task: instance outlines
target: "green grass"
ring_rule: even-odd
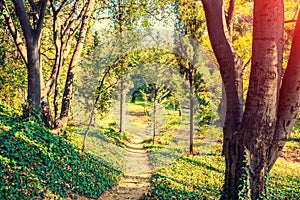
[[[281,154],[281,157],[279,157],[271,171],[270,175],[269,186],[268,188],[271,195],[276,199],[300,199],[300,126],[296,125],[293,129],[289,139],[286,144]]]
[[[141,199],[147,200],[156,199],[164,200],[177,199],[219,199],[221,194],[224,176],[224,159],[221,155],[221,151],[222,145],[219,143],[215,143],[215,146],[210,149],[210,152],[203,156],[194,156],[183,154],[176,159],[176,161],[166,166],[155,171],[151,178],[151,191]],[[300,155],[299,151],[300,145],[300,131],[299,127],[295,127],[283,151],[283,155],[279,158],[270,173],[268,187],[268,199],[300,199],[300,163],[298,159]],[[201,138],[199,134],[199,139],[197,149],[201,149],[202,138],[206,135],[205,130]],[[152,153],[165,151],[162,145],[161,147],[151,149]],[[159,158],[163,160],[165,158],[161,157]],[[160,153],[159,155],[164,155]]]
[[[177,111],[170,110],[166,110],[165,118],[165,122],[163,123],[161,128],[157,134],[155,138],[155,144],[159,146],[160,145],[167,145],[171,143],[174,139],[180,127],[181,120],[181,116],[179,116]],[[150,144],[146,144],[146,148],[151,148],[152,144],[152,138],[150,138],[144,142],[148,143]]]
[[[204,157],[193,156],[185,154],[180,157],[172,164],[166,167],[155,172],[151,178],[151,192],[142,198],[143,199],[190,199],[218,199],[218,197],[221,193],[222,183],[224,168],[224,160],[220,153],[220,145],[213,150],[211,154]]]
[[[149,125],[150,121],[150,118],[145,111],[146,111],[144,105],[145,107],[146,103],[141,101],[137,101],[134,103],[128,103],[128,109],[130,116],[132,119],[132,121],[133,125],[134,125],[141,128],[145,128]],[[149,110],[149,105],[147,107]]]
[[[97,198],[105,191],[114,185],[121,175],[121,172],[100,159],[88,153],[84,155],[80,153],[79,147],[73,145],[79,142],[74,140],[70,141],[71,138],[77,138],[70,133],[61,137],[53,134],[43,126],[41,120],[34,116],[26,120],[22,120],[16,112],[4,106],[0,105],[0,199],[17,199],[70,198],[75,199],[79,197]]]
[[[126,164],[125,157],[124,158],[125,152],[123,147],[124,145],[124,140],[127,140],[128,138],[126,134],[117,132],[114,128],[111,127],[112,125],[111,124],[109,129],[107,126],[106,128],[102,127],[103,128],[91,128],[88,135],[87,140],[87,147],[86,151],[94,156],[99,158],[103,160],[110,165],[122,171],[125,169],[125,162]],[[81,137],[81,139],[83,139],[83,135],[85,131],[85,128],[81,126],[82,127],[78,128],[78,132]]]

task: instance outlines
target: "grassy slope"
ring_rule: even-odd
[[[89,154],[82,155],[77,147],[74,146],[67,137],[60,137],[54,135],[41,125],[41,121],[33,117],[29,120],[25,121],[20,120],[15,112],[5,107],[0,105],[0,199],[25,199],[48,198],[65,197],[76,198],[79,196],[84,196],[90,198],[96,198],[100,196],[102,192],[113,186],[121,174],[121,172],[106,164],[98,158]]]
[[[86,151],[91,154],[103,160],[110,165],[117,169],[121,171],[124,171],[125,167],[125,161],[124,157],[125,153],[123,146],[123,141],[127,140],[127,136],[123,133],[119,134],[121,133],[117,132],[112,126],[110,127],[103,127],[99,128],[95,127],[90,130],[87,139],[87,147]],[[85,127],[81,127],[78,131],[78,132],[82,139],[83,139],[86,128]]]
[[[181,157],[174,163],[166,167],[155,172],[151,181],[152,190],[145,199],[202,199],[218,199],[221,194],[224,170],[224,159],[221,155],[221,144],[217,144],[208,155],[197,157],[199,156],[184,155]],[[279,158],[271,172],[269,180],[269,184],[268,188],[269,192],[268,197],[270,199],[300,199],[300,181],[299,144],[293,144],[290,140],[286,146],[283,154],[287,154],[293,148],[298,149],[298,154],[293,153],[298,159],[297,161],[292,159],[291,156],[283,157]],[[300,138],[299,134],[296,138]]]
[[[208,148],[212,148],[210,152],[204,156],[193,156],[185,154],[178,156],[174,151],[176,151],[176,147],[171,147],[167,140],[171,141],[173,138],[171,135],[172,131],[169,125],[175,121],[178,123],[176,113],[170,112],[165,127],[168,127],[168,130],[157,138],[158,141],[165,141],[156,145],[146,144],[146,146],[150,152],[150,156],[157,168],[151,179],[151,185],[152,191],[141,199],[163,199],[167,200],[172,199],[219,199],[222,189],[224,173],[224,159],[221,155],[221,151],[222,145],[218,142]],[[269,180],[268,193],[268,199],[300,199],[300,127],[295,127],[290,139],[287,143],[281,156],[276,163],[271,172]],[[207,133],[196,135],[195,147],[195,151],[202,152],[204,147],[203,139]],[[178,159],[169,165],[172,156]],[[220,140],[221,134],[215,134],[216,140]],[[165,150],[163,144],[169,144]],[[201,127],[201,132],[207,132]],[[173,129],[178,129],[177,124]],[[219,129],[211,129],[215,131]],[[167,166],[162,168],[160,166]]]

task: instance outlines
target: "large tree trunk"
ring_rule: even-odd
[[[276,128],[272,144],[270,148],[269,156],[269,170],[270,170],[279,156],[282,149],[285,144],[294,125],[296,121],[298,115],[300,104],[300,58],[299,54],[300,50],[300,15],[298,15],[297,23],[295,29],[291,50],[289,59],[287,67],[282,81],[282,85],[280,91],[280,96],[277,117],[277,121]]]
[[[36,36],[34,35],[29,39],[27,39],[27,54],[28,62],[27,66],[28,70],[28,99],[30,107],[30,109],[34,108],[32,109],[40,110],[41,104],[41,75],[40,58],[40,54],[38,42],[38,37],[34,37]]]
[[[224,133],[223,150],[226,162],[225,178],[223,199],[230,199],[228,198],[237,199],[238,197],[238,193],[237,189],[240,182],[240,177],[243,172],[242,167],[243,169],[244,164],[242,161],[244,157],[243,149],[240,135],[236,134],[239,129],[242,120],[243,106],[243,95],[242,72],[242,62],[241,58],[237,56],[233,49],[229,39],[230,39],[227,33],[223,4],[222,0],[202,0],[206,17],[209,36],[214,52],[219,64],[226,95],[226,103],[227,107],[226,112],[225,122],[223,130]]]
[[[226,172],[223,199],[264,199],[266,195],[266,180],[268,173],[271,169],[279,155],[289,135],[297,117],[300,105],[300,58],[297,54],[300,50],[300,15],[298,18],[296,26],[289,60],[280,91],[282,59],[283,51],[283,29],[284,19],[283,0],[277,0],[269,1],[267,0],[254,0],[253,40],[251,73],[246,106],[241,127],[238,128],[237,118],[231,112],[237,108],[231,102],[232,96],[228,96],[229,92],[243,94],[238,92],[240,88],[230,87],[229,82],[236,81],[234,76],[226,75],[225,68],[230,74],[230,67],[226,68],[226,62],[232,58],[227,52],[228,50],[224,32],[225,23],[221,21],[222,0],[202,0],[204,6],[209,34],[212,45],[220,66],[226,92],[227,100],[227,109],[224,130],[224,147],[226,163]],[[234,133],[231,138],[226,138],[231,135],[226,132],[231,129]],[[240,75],[237,70],[234,75]],[[226,139],[229,139],[229,147]]]
[[[28,114],[34,109],[39,111],[41,107],[41,78],[40,55],[39,42],[45,13],[47,4],[47,0],[40,0],[38,3],[30,2],[31,11],[26,10],[25,2],[13,0],[13,3],[15,7],[16,14],[19,20],[24,37],[26,41],[26,51],[23,45],[22,39],[19,34],[17,29],[11,17],[8,9],[6,5],[5,1],[1,0],[0,3],[2,8],[7,11],[4,15],[9,29],[13,37],[18,49],[21,54],[23,59],[27,66],[28,72],[28,95],[29,109]],[[30,12],[34,13],[31,20],[29,14]]]
[[[277,0],[271,1],[267,0],[256,0],[254,3],[253,41],[252,54],[252,62],[249,87],[248,92],[246,106],[241,129],[238,134],[243,135],[245,148],[247,156],[250,183],[251,199],[256,199],[263,198],[265,194],[266,179],[268,170],[268,166],[269,146],[271,146],[276,125],[277,117],[277,110],[281,75],[283,44],[283,25],[284,21],[283,12],[283,0]]]

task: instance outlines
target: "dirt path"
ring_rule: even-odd
[[[119,182],[119,184],[103,194],[100,198],[100,200],[126,200],[124,199],[136,200],[140,198],[144,194],[148,191],[149,187],[149,179],[151,175],[152,171],[152,167],[151,162],[149,156],[146,151],[143,147],[142,140],[140,139],[136,139],[126,144],[126,171],[123,178]]]

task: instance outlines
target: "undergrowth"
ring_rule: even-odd
[[[32,116],[30,119],[22,120],[15,111],[0,104],[0,199],[22,199],[61,198],[70,198],[74,199],[84,196],[90,198],[97,198],[105,191],[114,185],[121,175],[121,172],[92,155],[88,154],[81,155],[79,147],[74,146],[74,142],[70,141],[70,136],[61,136],[53,135],[48,129],[44,127],[42,122],[38,117]]]

